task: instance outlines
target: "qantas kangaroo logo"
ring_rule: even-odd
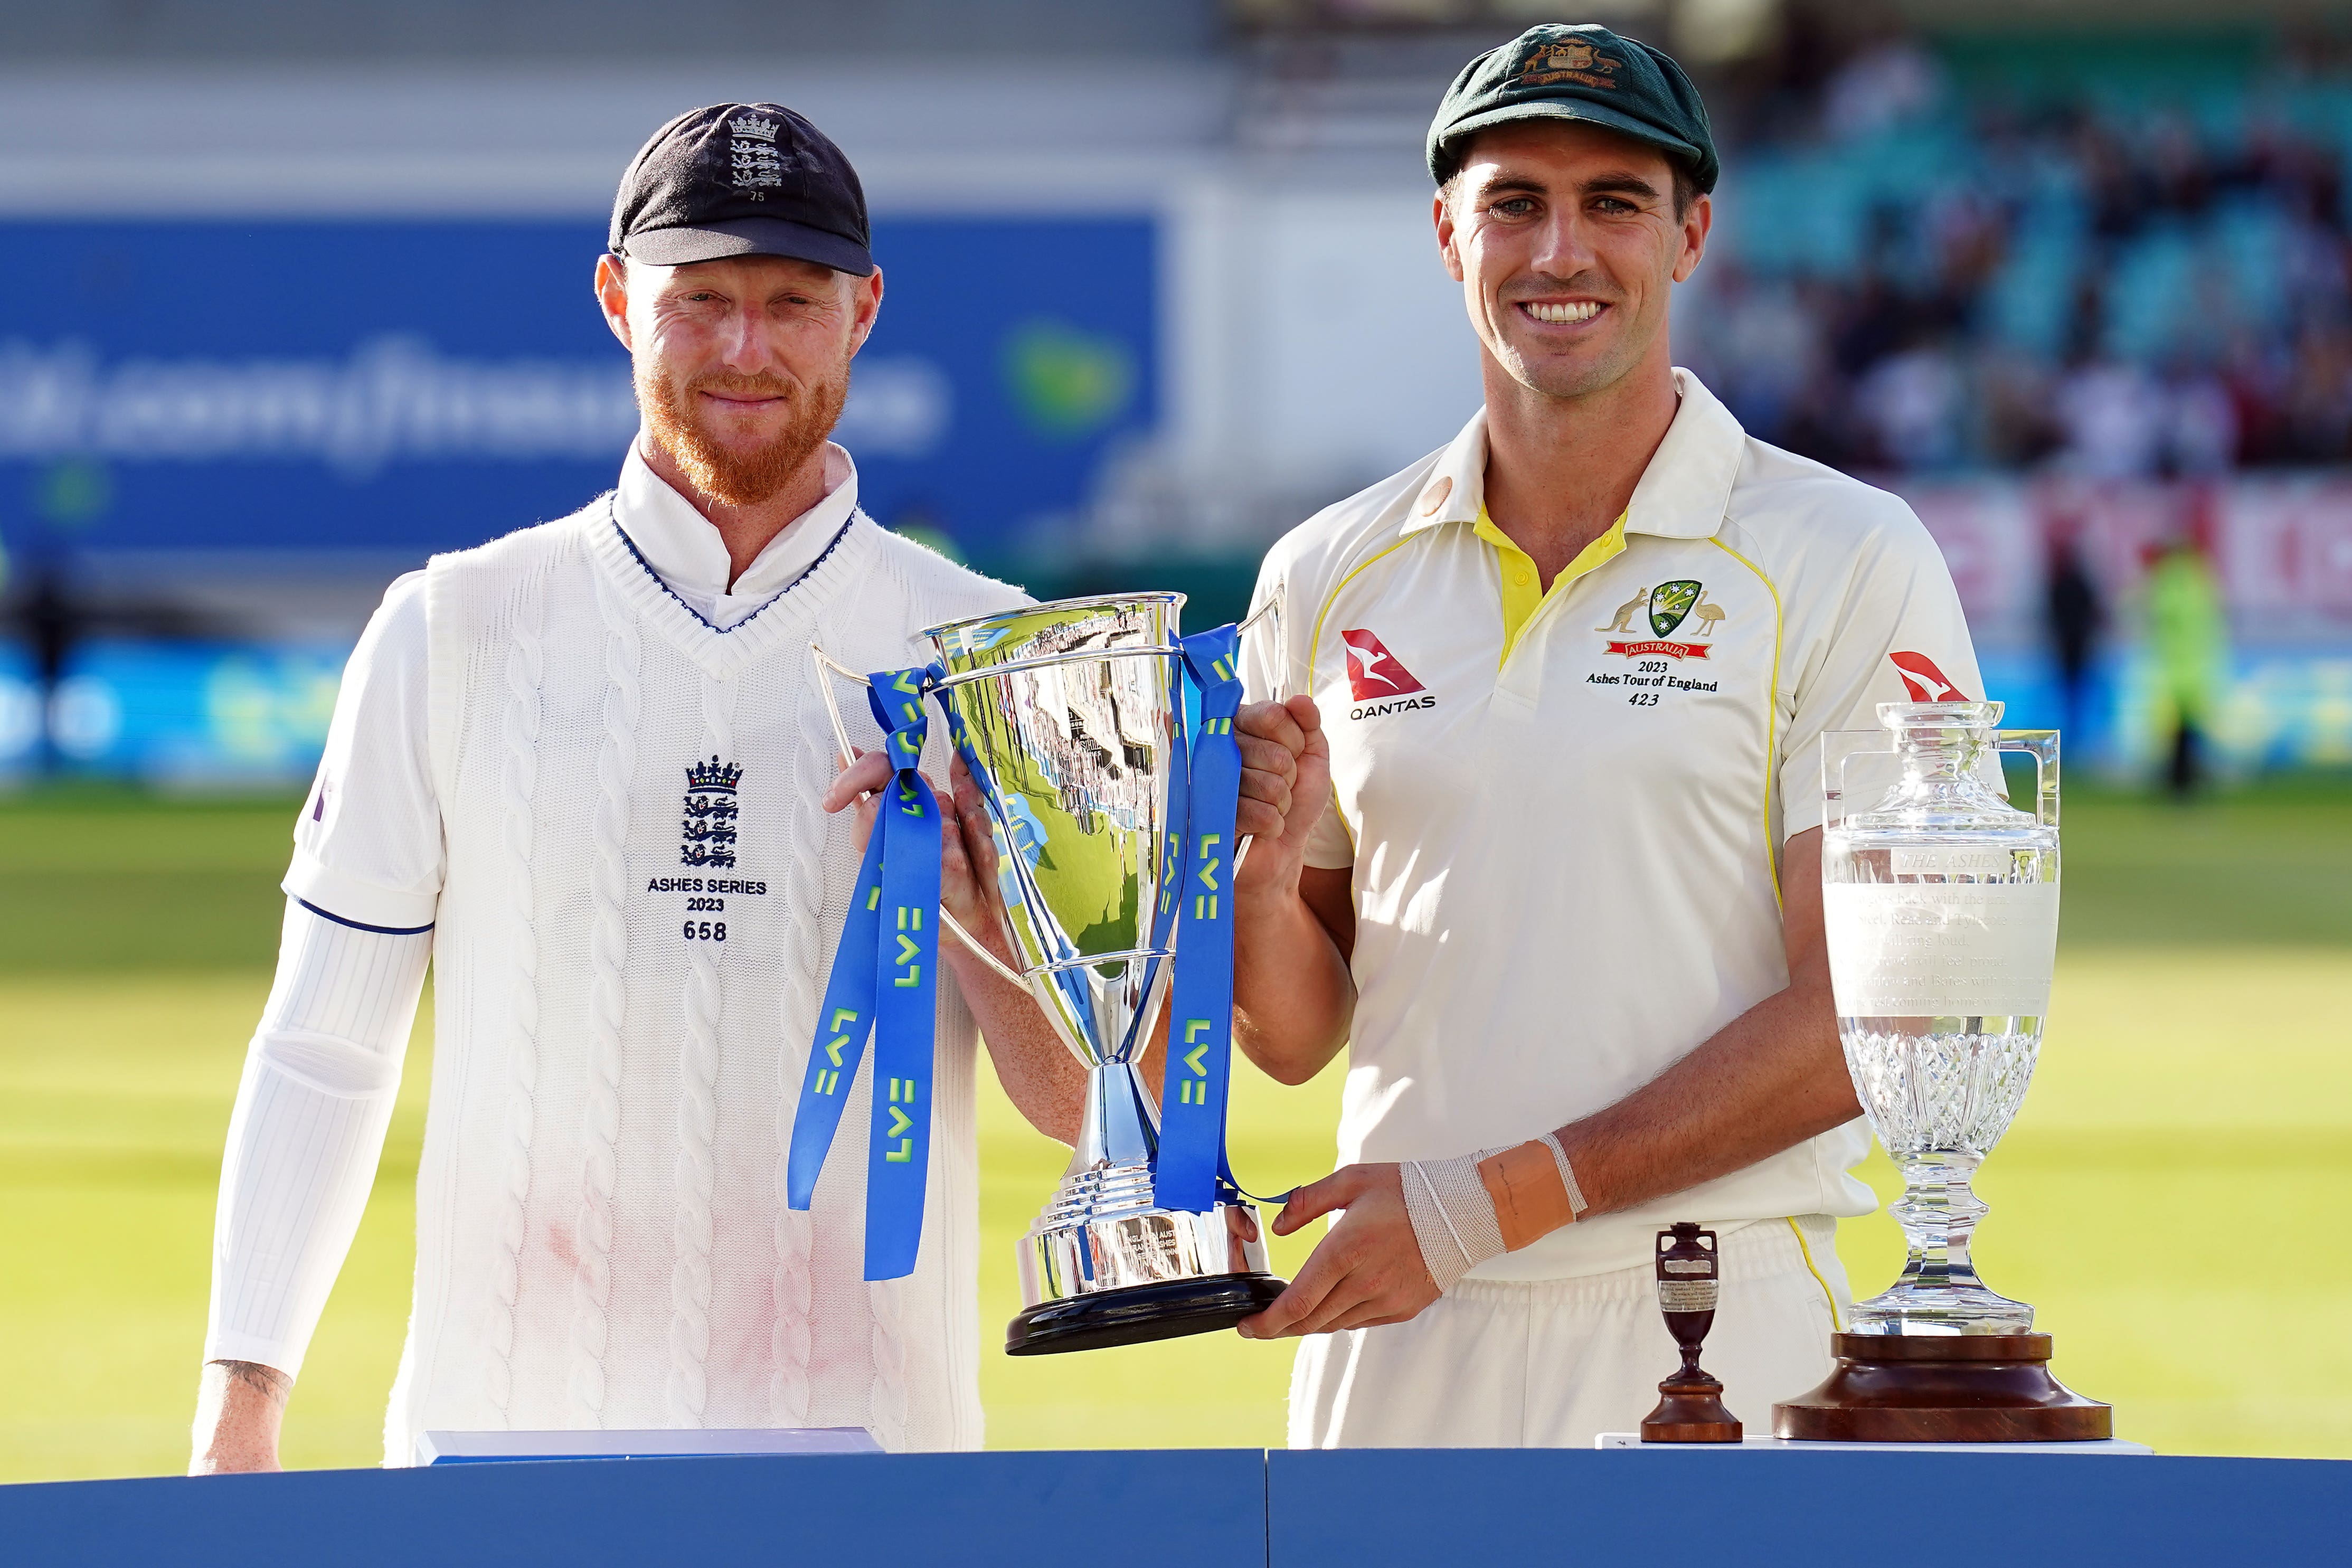
[[[1347,645],[1346,664],[1353,699],[1359,703],[1422,691],[1423,687],[1395,658],[1371,631],[1360,629],[1342,630],[1341,640]]]
[[[1405,709],[1434,707],[1434,697],[1412,695],[1424,692],[1423,685],[1389,651],[1375,634],[1366,629],[1348,629],[1339,633],[1346,648],[1346,664],[1352,701],[1358,705],[1350,710],[1350,718],[1362,719]]]
[[[1922,653],[1897,650],[1890,655],[1911,700],[1917,702],[1970,701],[1969,698],[1946,678],[1934,662]]]

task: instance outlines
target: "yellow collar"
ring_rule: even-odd
[[[1676,416],[1633,490],[1624,524],[1630,532],[1688,539],[1712,538],[1722,526],[1748,443],[1736,417],[1687,370],[1674,371],[1678,398]],[[1486,412],[1482,406],[1436,458],[1403,507],[1397,531],[1403,536],[1444,522],[1472,522],[1483,510],[1487,447]]]
[[[1475,535],[1496,548],[1498,559],[1504,631],[1502,661],[1506,663],[1538,609],[1552,598],[1563,596],[1570,584],[1623,552],[1630,511],[1621,514],[1609,530],[1591,542],[1554,579],[1548,590],[1538,588],[1538,573],[1531,558],[1494,523],[1482,503],[1473,524]]]

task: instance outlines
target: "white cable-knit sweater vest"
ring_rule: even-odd
[[[446,835],[446,870],[435,937],[436,1055],[417,1204],[418,1261],[411,1327],[387,1422],[387,1462],[406,1463],[420,1430],[867,1426],[892,1450],[978,1447],[974,1026],[951,984],[941,984],[929,1202],[918,1269],[903,1281],[862,1280],[864,1152],[870,1073],[858,1081],[810,1214],[785,1208],[785,1153],[817,1008],[857,864],[849,816],[825,817],[817,800],[838,763],[809,647],[866,671],[925,662],[920,627],[1019,604],[1021,595],[855,517],[824,557],[779,599],[723,634],[700,621],[638,559],[602,500],[575,516],[433,562],[429,581],[431,763]],[[839,694],[859,744],[879,736],[855,689]]]

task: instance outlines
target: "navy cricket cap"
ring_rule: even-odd
[[[805,260],[858,277],[873,274],[869,223],[861,184],[843,152],[806,120],[780,105],[722,103],[690,110],[661,127],[635,156],[621,180],[607,240],[613,253],[655,265],[678,265],[744,255],[771,255]]]
[[[1552,119],[1589,122],[1654,146],[1684,165],[1699,193],[1713,191],[1720,167],[1704,104],[1687,75],[1667,54],[1595,24],[1538,26],[1474,60],[1458,75],[1442,101],[1425,142],[1429,168],[1441,185],[1458,171],[1468,139],[1479,131],[1513,121]]]

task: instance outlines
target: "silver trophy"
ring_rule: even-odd
[[[946,675],[939,690],[952,741],[986,805],[993,863],[974,868],[1000,891],[1012,968],[943,916],[943,922],[1004,977],[1028,990],[1088,1072],[1083,1127],[1059,1189],[1021,1243],[1019,1267],[1024,1307],[1007,1330],[1008,1354],[1048,1353],[1167,1338],[1224,1328],[1266,1307],[1285,1288],[1270,1272],[1257,1214],[1247,1203],[1219,1203],[1204,1214],[1166,1209],[1154,1203],[1159,1109],[1136,1070],[1169,993],[1176,922],[1182,692],[1176,625],[1184,595],[1156,594],[1062,600],[928,629]]]

